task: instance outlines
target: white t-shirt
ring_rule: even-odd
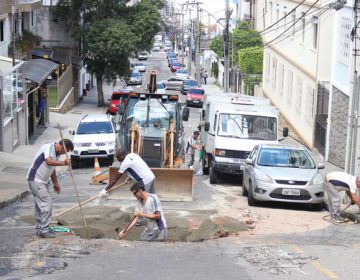
[[[161,217],[159,220],[151,219],[147,219],[146,217],[146,230],[149,231],[155,230],[157,229],[161,231],[162,230],[167,227],[166,222],[161,205],[160,201],[156,195],[154,194],[149,194],[148,198],[145,203],[146,204],[142,205],[140,200],[136,201],[135,209],[136,211],[140,211],[146,214],[152,214],[156,212],[160,212]]]
[[[47,164],[45,160],[50,157],[54,159],[54,160],[58,160],[59,158],[60,157],[56,155],[55,147],[55,143],[51,143],[53,144],[46,144],[41,147],[38,151],[36,155],[30,168],[29,169],[26,177],[28,181],[34,181],[46,184],[49,180],[50,177],[55,169],[55,166],[51,166]]]
[[[357,186],[356,185],[356,176],[353,176],[344,172],[343,172],[337,171],[339,172],[332,172],[327,174],[326,176],[326,180],[330,183],[336,187],[336,189],[341,190],[349,191],[352,193],[356,193]]]
[[[198,145],[200,144],[200,140],[199,138],[195,139],[194,139],[192,135],[191,135],[188,140],[188,142],[186,146],[186,153],[193,154],[195,153],[195,149],[191,146]]]
[[[144,186],[146,185],[155,179],[155,176],[151,170],[142,158],[138,155],[134,153],[129,153],[125,158],[121,164],[119,170],[120,173],[125,173],[126,171],[128,175],[133,179],[139,182],[142,182]]]

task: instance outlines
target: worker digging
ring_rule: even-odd
[[[331,218],[330,222],[337,223],[343,223],[349,220],[340,216],[340,200],[341,198],[339,192],[344,190],[351,200],[351,204],[355,204],[360,207],[360,201],[356,195],[356,191],[360,186],[360,180],[358,177],[348,174],[344,172],[332,172],[327,174],[325,180],[324,187],[328,195],[329,210]]]
[[[72,151],[74,147],[72,142],[68,139],[63,139],[57,143],[47,144],[43,145],[38,151],[28,171],[27,179],[30,189],[35,201],[36,234],[42,238],[55,238],[55,233],[50,230],[49,227],[52,215],[52,199],[49,192],[49,179],[51,178],[55,192],[60,194],[60,186],[57,180],[55,166],[63,166],[71,164],[71,160],[67,158],[60,162],[59,157],[67,152]]]
[[[168,237],[167,230],[166,222],[160,201],[156,195],[145,191],[144,187],[138,185],[140,184],[136,184],[131,187],[131,191],[137,199],[135,209],[134,217],[128,227],[123,230],[119,232],[119,239],[124,238],[128,231],[135,226],[140,218],[144,218],[146,221],[145,228],[140,237],[140,241],[166,241]]]

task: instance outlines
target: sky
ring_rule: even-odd
[[[198,0],[199,2],[204,4],[200,4],[200,7],[207,11],[213,15],[211,18],[211,23],[215,23],[215,19],[212,17],[214,17],[218,19],[220,18],[224,18],[225,16],[225,0]],[[177,8],[181,10],[181,4],[182,4],[188,1],[193,3],[193,0],[175,0],[177,4]],[[206,21],[208,20],[208,16],[207,13],[203,13],[203,20]],[[230,9],[233,5],[234,7],[233,0],[229,0],[229,3]],[[194,16],[196,15],[195,11],[195,7],[192,9],[194,10],[193,14]]]

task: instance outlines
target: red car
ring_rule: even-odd
[[[131,91],[130,90],[122,89],[121,90],[113,92],[111,97],[109,101],[110,101],[108,112],[109,114],[114,115],[115,115],[118,109],[120,102],[124,105],[127,101],[128,96]]]
[[[170,71],[174,73],[175,72],[183,67],[182,63],[178,62],[173,62],[175,63],[172,63],[170,67]]]
[[[204,95],[205,93],[203,88],[197,87],[192,87],[190,88],[189,89],[186,98],[186,105],[189,106],[196,106],[200,107],[203,105],[203,101]]]

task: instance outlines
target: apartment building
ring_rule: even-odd
[[[352,79],[350,73],[352,69],[352,60],[351,55],[352,45],[349,32],[353,25],[350,6],[335,10],[333,2],[314,0],[308,1],[262,0],[257,2],[255,14],[256,29],[261,32],[264,41],[263,92],[281,111],[283,125],[290,126],[290,133],[311,149],[315,148],[323,155],[325,159],[341,167],[345,166],[345,154],[347,139],[347,116],[351,97]]]

